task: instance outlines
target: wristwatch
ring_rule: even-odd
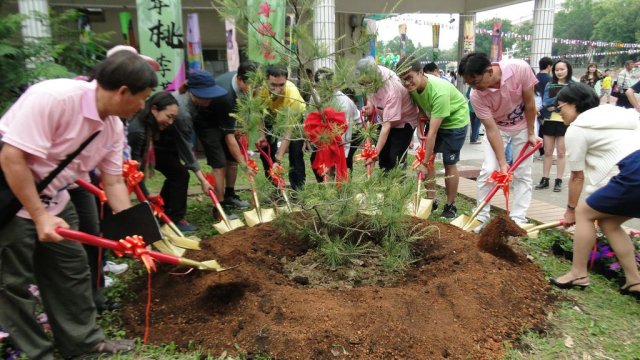
[[[567,209],[571,210],[575,210],[577,208],[574,206],[570,206],[572,205],[567,204]]]

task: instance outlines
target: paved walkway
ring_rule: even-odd
[[[567,202],[568,192],[569,169],[567,168],[563,177],[563,188],[561,192],[553,192],[552,187],[544,190],[533,190],[533,197],[531,206],[527,214],[530,218],[543,223],[554,221],[561,220],[565,210]],[[484,156],[484,145],[480,144],[470,144],[468,139],[461,151],[461,160],[458,165],[469,167],[481,168]],[[472,198],[476,198],[477,190],[475,181],[461,178],[459,192]],[[532,173],[534,185],[537,184],[542,176],[542,160],[534,160],[533,164]],[[501,192],[494,196],[491,203],[503,209],[505,208],[504,197]],[[631,228],[640,229],[640,219],[630,219],[624,225]],[[556,168],[554,164],[551,169],[551,179],[555,178]],[[444,181],[441,179],[439,183],[443,185]]]

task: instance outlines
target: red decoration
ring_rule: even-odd
[[[369,159],[376,159],[378,156],[377,150],[371,145],[371,141],[368,137],[365,141],[365,144],[363,149],[360,154],[355,157],[355,160],[365,160],[366,163]],[[372,170],[370,165],[367,165],[367,170],[369,178],[371,176],[371,172]]]
[[[140,236],[136,235],[132,236],[129,236],[124,239],[119,240],[118,242],[120,249],[114,251],[115,254],[120,257],[126,254],[139,259],[144,263],[146,268],[148,272],[155,271],[156,267],[152,257],[151,258],[150,251],[146,247],[146,245]]]
[[[286,182],[284,178],[285,169],[278,163],[273,163],[275,164],[272,164],[268,172],[272,180],[276,186],[277,188],[281,189],[285,187],[286,186]]]
[[[324,117],[318,112],[311,112],[304,121],[304,130],[312,143],[316,146],[317,150],[316,156],[311,168],[317,171],[323,168],[329,169],[335,166],[336,170],[336,181],[339,183],[348,179],[348,172],[342,136],[347,129],[346,117],[344,112],[339,112],[330,107],[323,110]]]
[[[259,15],[262,15],[268,18],[270,17],[270,13],[275,11],[273,10],[272,10],[269,3],[265,1],[266,2],[261,3],[260,8],[260,9],[258,12]]]
[[[142,181],[144,177],[144,173],[138,170],[139,168],[139,163],[134,160],[128,160],[123,163],[123,175],[126,184],[130,193],[134,190],[137,185]]]
[[[509,186],[512,180],[513,176],[511,172],[506,173],[499,171],[494,171],[491,176],[486,182],[489,183],[494,183],[502,187],[506,202],[506,210],[509,214]]]
[[[260,35],[265,36],[270,36],[274,37],[276,35],[272,28],[272,25],[269,23],[262,23],[264,24],[260,24],[257,28],[257,31]]]

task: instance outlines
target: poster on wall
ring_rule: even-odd
[[[473,52],[475,48],[475,29],[474,21],[470,19],[465,19],[463,27],[463,55]]]
[[[136,0],[140,50],[142,54],[149,56],[156,60],[161,67],[157,72],[159,83],[162,89],[169,90],[177,89],[184,83],[185,71],[184,56],[185,46],[182,19],[181,0]]]
[[[502,30],[501,32],[502,24],[500,21],[494,21],[492,30],[491,39],[492,39],[490,55],[490,61],[495,62],[501,61],[502,57]]]
[[[203,59],[198,13],[190,13],[187,18],[187,50],[188,66],[189,70],[204,70],[204,63]]]

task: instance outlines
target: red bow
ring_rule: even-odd
[[[284,188],[286,186],[286,182],[284,179],[283,175],[285,171],[285,169],[278,163],[274,163],[268,171],[269,175],[276,186],[280,189]]]
[[[371,145],[371,141],[368,137],[365,141],[365,144],[363,149],[360,154],[355,157],[355,160],[365,160],[366,163],[369,159],[376,159],[378,156],[377,150]],[[368,173],[368,176],[371,176],[371,168],[369,165],[367,169]]]
[[[506,210],[509,214],[509,186],[511,182],[513,177],[513,173],[506,173],[499,171],[494,171],[490,177],[486,182],[489,183],[494,183],[497,185],[502,187],[506,202]]]
[[[416,158],[414,162],[412,164],[412,168],[415,169],[422,164],[426,156],[426,151],[421,145],[416,151]]]
[[[137,184],[138,184],[142,181],[144,177],[144,173],[141,171],[139,171],[139,163],[134,160],[128,160],[123,162],[123,175],[126,184],[130,193],[133,191]]]
[[[120,246],[120,250],[114,250],[114,252],[117,256],[121,257],[126,254],[139,259],[144,263],[146,268],[148,272],[155,271],[156,267],[152,257],[149,255],[149,251],[146,247],[146,245],[140,236],[136,235],[132,236],[128,236],[124,239],[119,240],[118,243]]]
[[[149,202],[151,206],[153,211],[156,215],[160,214],[164,212],[164,203],[163,199],[161,195],[156,195],[158,196],[148,196],[147,199]]]
[[[332,108],[325,108],[322,114],[318,112],[310,112],[304,122],[304,130],[312,143],[317,147],[316,154],[312,167],[315,170],[319,172],[322,168],[329,169],[335,166],[336,170],[336,179],[338,183],[348,179],[348,171],[342,136],[347,129],[347,125],[345,113],[337,111]]]

